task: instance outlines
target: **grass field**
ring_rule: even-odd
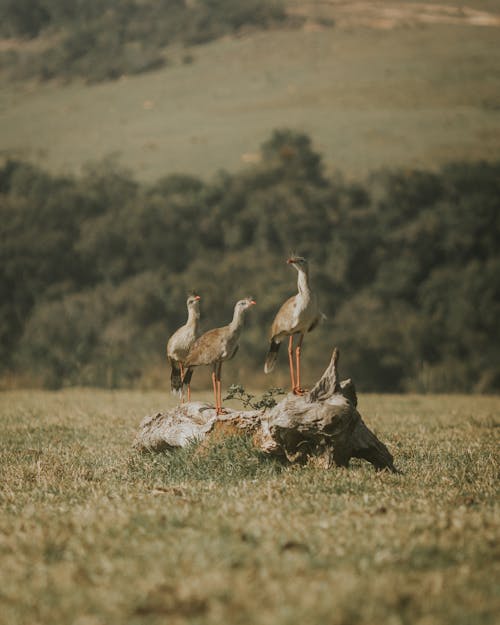
[[[201,452],[195,448],[172,455],[137,455],[130,447],[142,416],[167,407],[172,400],[161,392],[116,392],[68,390],[54,393],[13,391],[0,394],[1,457],[0,462],[0,622],[10,625],[53,624],[97,625],[157,623],[306,624],[491,624],[498,622],[500,557],[498,481],[499,398],[463,396],[360,396],[360,410],[366,421],[389,446],[403,475],[376,474],[368,464],[354,461],[350,469],[325,471],[315,466],[285,467],[260,457],[243,437],[213,444]]]
[[[259,146],[276,127],[287,126],[310,134],[330,170],[338,169],[355,178],[383,166],[433,168],[451,160],[496,159],[500,152],[500,52],[498,27],[428,23],[379,28],[340,22],[338,26],[266,32],[224,39],[188,51],[195,61],[184,64],[185,50],[168,50],[171,65],[160,71],[100,85],[15,83],[0,83],[0,155],[28,159],[58,172],[78,172],[83,164],[114,154],[141,179],[152,180],[173,171],[209,176],[220,168],[234,171],[257,159]],[[494,3],[482,3],[483,7],[494,8]],[[323,10],[329,3],[315,3]]]

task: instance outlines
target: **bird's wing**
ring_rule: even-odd
[[[166,347],[166,349],[167,357],[171,357],[173,350],[173,346],[172,348],[174,335],[172,335],[168,340]]]
[[[193,329],[186,324],[178,329],[170,338],[167,347],[167,355],[177,360],[182,361],[184,360],[194,342],[195,337]]]
[[[194,366],[207,365],[211,364],[219,359],[224,349],[224,328],[216,328],[205,333],[196,340],[190,350],[184,362],[185,366]]]
[[[170,337],[167,343],[167,355],[175,358],[175,351],[177,350],[179,341],[181,337],[184,326],[179,327]]]
[[[292,328],[295,304],[296,296],[292,296],[281,306],[273,321],[271,329],[271,340],[280,335],[285,335],[291,332]]]

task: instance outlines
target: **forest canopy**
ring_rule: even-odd
[[[57,79],[65,81],[81,78],[90,83],[117,79],[124,75],[137,74],[157,69],[169,63],[165,48],[173,44],[184,46],[188,51],[191,46],[203,44],[226,35],[238,34],[244,29],[265,29],[290,21],[281,2],[277,0],[246,0],[240,3],[232,0],[74,0],[0,0],[0,37],[39,39],[40,43],[35,50],[13,48],[0,53],[0,69],[4,68],[12,79],[20,80],[34,77],[44,80]],[[192,56],[186,52],[185,62],[191,62]]]
[[[201,294],[203,330],[228,323],[235,300],[251,294],[257,301],[242,336],[240,351],[232,366],[234,381],[275,386],[276,379],[264,379],[262,370],[270,323],[280,304],[295,292],[296,274],[284,261],[292,250],[310,258],[311,277],[328,320],[305,339],[303,357],[312,379],[324,369],[334,344],[340,347],[342,374],[354,377],[360,389],[372,391],[419,391],[498,392],[500,388],[499,358],[500,278],[500,162],[453,163],[436,172],[413,170],[380,171],[361,181],[347,181],[340,174],[328,175],[308,136],[285,129],[276,131],[262,147],[262,161],[234,174],[221,172],[208,182],[189,175],[169,175],[151,184],[142,184],[111,159],[88,167],[82,176],[53,176],[30,164],[9,160],[0,168],[0,357],[2,378],[51,387],[79,384],[113,387],[167,385],[165,346],[167,338],[186,318],[186,294],[193,289]],[[286,359],[282,363],[279,382],[286,383]]]

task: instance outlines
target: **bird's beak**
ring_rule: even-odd
[[[293,264],[294,262],[294,260],[289,258],[286,262],[288,263],[286,264]]]
[[[196,301],[200,300],[202,298],[198,295],[196,295],[195,298]]]
[[[250,303],[250,305],[256,305],[256,303],[253,299]]]

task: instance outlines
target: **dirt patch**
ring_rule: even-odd
[[[36,37],[31,39],[15,38],[8,38],[0,39],[0,52],[14,51],[15,52],[29,52],[34,53],[41,52],[57,45],[62,40],[62,35],[58,34],[52,34],[54,35]]]
[[[425,3],[374,2],[350,2],[329,0],[319,2],[299,3],[290,7],[289,11],[291,15],[299,16],[306,19],[305,30],[314,30],[311,25],[317,25],[322,28],[326,20],[332,20],[336,26],[346,28],[360,26],[378,29],[388,29],[421,25],[440,24],[500,27],[500,14],[477,10],[464,6],[459,6]]]

